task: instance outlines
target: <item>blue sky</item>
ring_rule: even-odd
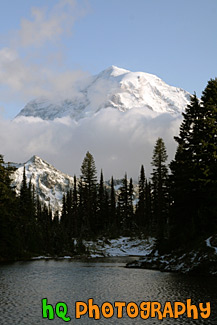
[[[39,95],[43,88],[43,79],[46,88],[51,79],[58,79],[59,73],[63,80],[63,73],[76,71],[78,70],[85,73],[95,74],[111,65],[116,65],[134,71],[142,71],[155,74],[171,85],[183,88],[192,93],[195,91],[199,97],[208,80],[216,77],[217,63],[217,0],[184,0],[180,1],[168,0],[105,0],[52,0],[23,0],[15,1],[9,0],[0,2],[0,22],[1,26],[0,41],[0,114],[7,118],[12,118],[17,114],[27,101]],[[71,80],[77,79],[75,74],[74,76]]]

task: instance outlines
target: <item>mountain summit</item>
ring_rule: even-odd
[[[146,110],[147,112],[150,110],[159,113],[180,114],[187,105],[190,99],[190,94],[183,89],[170,86],[156,76],[148,73],[140,72],[133,72],[114,66],[112,66],[85,81],[71,98],[55,99],[50,99],[40,98],[30,101],[20,112],[17,116],[27,116],[38,117],[44,120],[52,120],[66,116],[69,116],[73,119],[78,120],[85,117],[91,116],[102,109],[109,107],[116,109],[123,112],[135,108]]]
[[[72,177],[56,169],[56,168],[39,157],[35,155],[26,162],[18,164],[10,163],[10,165],[15,167],[16,169],[12,176],[12,185],[16,187],[17,195],[20,191],[21,185],[22,184],[24,165],[27,182],[29,183],[30,179],[35,190],[35,194],[39,197],[40,201],[51,207],[52,211],[61,211],[63,194],[73,187],[74,181]]]

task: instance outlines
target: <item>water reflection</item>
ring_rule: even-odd
[[[79,261],[63,260],[59,261],[49,260],[42,260],[31,262],[16,263],[0,266],[0,324],[20,324],[24,325],[39,324],[65,324],[63,320],[56,318],[52,321],[46,319],[42,319],[41,298],[47,298],[49,303],[54,305],[61,300],[68,305],[68,313],[71,318],[70,324],[80,324],[84,325],[95,324],[144,324],[150,325],[162,323],[165,324],[180,324],[184,325],[195,324],[217,324],[217,299],[216,295],[217,287],[217,279],[185,276],[181,275],[148,270],[136,269],[128,269],[124,268],[125,263],[129,261],[129,258],[116,258],[110,259],[102,259]],[[89,298],[93,298],[95,303],[101,306],[103,302],[108,301],[112,303],[116,301],[124,301],[128,302],[133,301],[139,305],[142,301],[159,301],[162,305],[167,301],[180,301],[184,302],[191,297],[193,303],[198,304],[200,302],[211,302],[211,314],[210,318],[204,320],[201,318],[197,320],[187,319],[184,316],[176,320],[167,318],[161,321],[151,318],[143,321],[140,317],[132,320],[124,313],[125,317],[121,319],[117,319],[116,314],[110,319],[101,318],[100,320],[89,319],[85,315],[80,319],[75,319],[75,301],[83,301],[87,302]]]

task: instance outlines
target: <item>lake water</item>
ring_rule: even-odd
[[[0,325],[20,324],[24,325],[47,324],[78,324],[82,325],[91,324],[144,324],[148,325],[161,324],[178,324],[182,325],[197,324],[217,324],[217,279],[202,277],[192,277],[169,273],[162,273],[158,271],[139,269],[128,269],[124,267],[129,258],[107,258],[103,259],[98,259],[82,261],[68,260],[41,260],[0,265]],[[181,316],[177,319],[166,318],[161,321],[156,318],[148,318],[146,321],[139,316],[134,319],[129,318],[126,313],[126,309],[123,310],[123,318],[117,319],[117,309],[114,307],[114,317],[107,319],[102,316],[100,320],[91,319],[84,315],[79,319],[75,319],[75,301],[82,301],[87,302],[89,298],[93,298],[95,303],[100,306],[106,301],[113,304],[116,301],[134,302],[138,304],[144,301],[157,301],[163,304],[167,301],[175,302],[180,301],[185,303],[187,299],[191,298],[193,303],[197,305],[200,302],[211,302],[211,316],[207,319],[200,318],[195,320]],[[41,299],[47,298],[49,303],[55,306],[59,302],[65,302],[68,307],[68,315],[72,319],[67,323],[56,316],[54,320],[42,319]]]

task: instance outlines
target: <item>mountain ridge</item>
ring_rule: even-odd
[[[26,104],[25,106],[16,117],[24,116],[29,117],[38,117],[44,120],[52,120],[68,116],[77,121],[86,117],[92,116],[99,111],[108,107],[114,108],[122,112],[135,108],[147,110],[151,110],[157,113],[181,114],[189,102],[191,95],[186,91],[180,88],[168,85],[161,79],[155,75],[143,72],[135,72],[114,66],[109,67],[85,82],[85,86],[80,86],[79,90],[71,98],[55,99],[41,98],[35,99]]]
[[[34,186],[36,195],[38,195],[40,201],[51,207],[53,212],[57,211],[61,211],[63,195],[73,186],[74,182],[73,177],[60,171],[50,164],[38,156],[34,154],[27,162],[18,164],[14,163],[9,164],[17,169],[15,171],[12,175],[12,186],[14,186],[17,194],[19,194],[22,182],[23,177],[24,165],[27,182],[28,184],[31,178],[31,184]]]
[[[16,194],[19,195],[22,183],[23,178],[24,166],[27,183],[28,185],[31,179],[32,186],[34,186],[35,193],[39,198],[42,203],[47,205],[48,208],[49,206],[54,214],[57,210],[59,214],[62,209],[62,202],[63,196],[68,191],[73,188],[74,184],[74,177],[62,172],[49,163],[35,154],[31,158],[24,163],[11,163],[5,164],[6,168],[8,166],[15,167],[15,171],[11,174],[12,183],[12,187],[15,188]],[[117,179],[114,179],[114,186],[116,194],[118,194],[121,185],[121,181]],[[138,188],[137,184],[134,184],[135,203],[137,202],[136,199],[138,195]],[[103,183],[107,189],[110,189],[111,184],[109,179]],[[80,177],[76,177],[77,181],[79,181]]]

